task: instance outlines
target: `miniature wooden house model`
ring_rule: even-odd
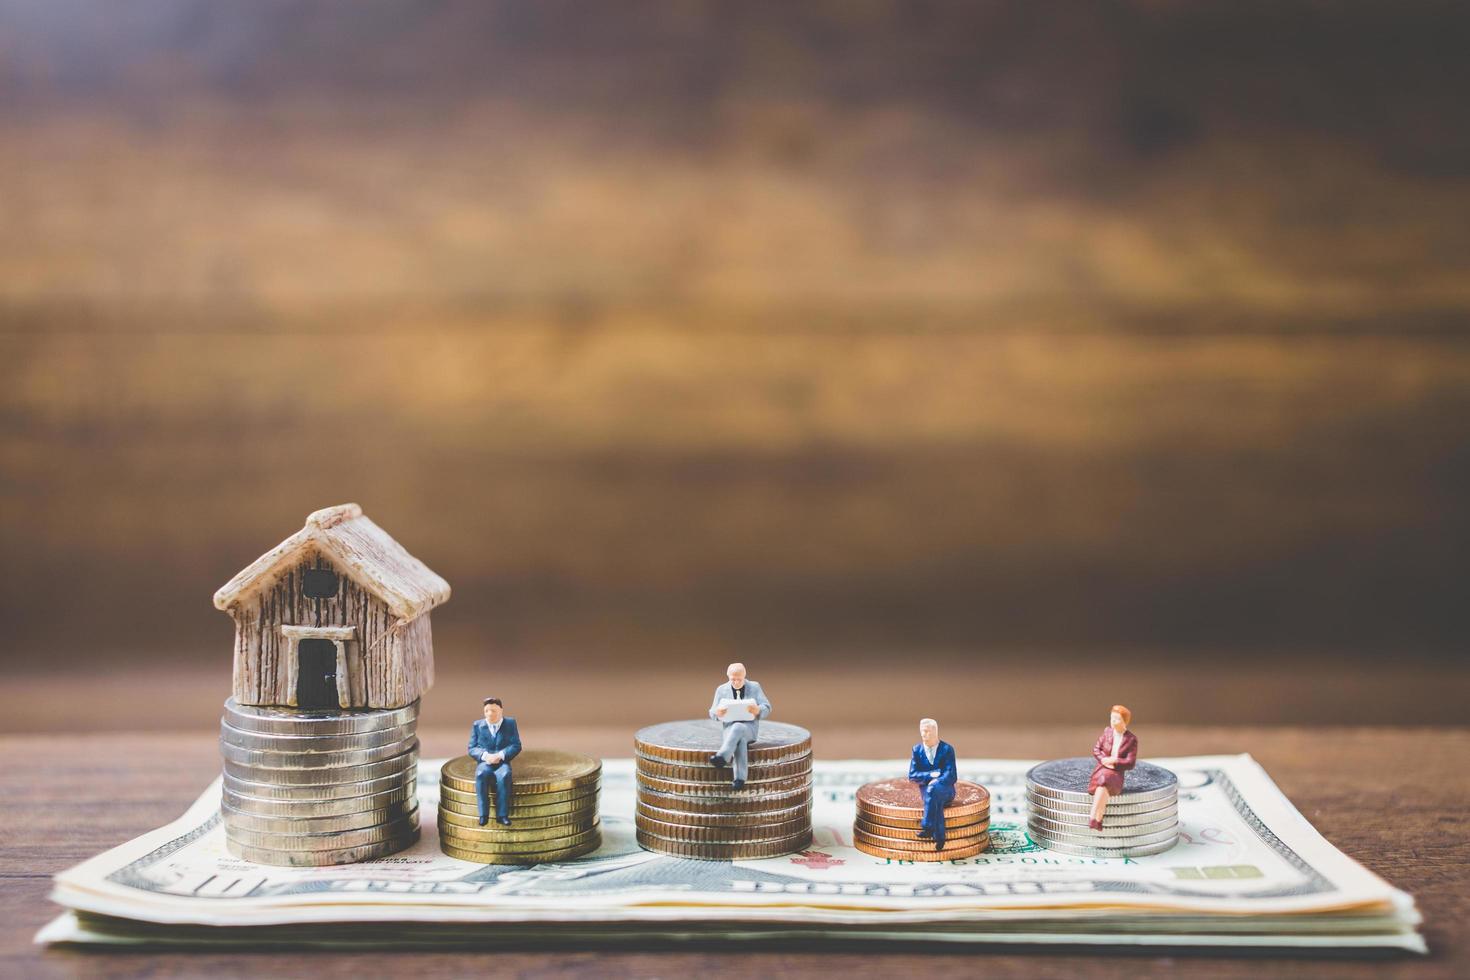
[[[214,605],[230,614],[236,625],[233,677],[233,696],[239,704],[327,708],[396,708],[417,700],[433,683],[433,658],[429,611],[450,598],[450,585],[365,516],[357,504],[346,504],[312,512],[303,527],[244,569],[214,595]]]

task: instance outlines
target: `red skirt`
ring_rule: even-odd
[[[1088,793],[1093,794],[1099,786],[1106,789],[1111,797],[1122,793],[1124,786],[1124,773],[1097,764],[1090,778],[1088,786]]]

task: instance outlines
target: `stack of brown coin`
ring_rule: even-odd
[[[418,702],[397,709],[317,710],[241,705],[232,698],[226,701],[220,727],[220,748],[224,761],[221,809],[228,851],[254,863],[287,866],[320,866],[350,863],[385,856],[417,842],[420,834],[416,783],[418,752],[416,733]]]
[[[511,826],[497,823],[495,784],[492,778],[487,785],[487,822],[480,824],[476,787],[476,761],[465,755],[450,760],[441,769],[438,827],[441,850],[451,857],[483,864],[535,864],[569,859],[591,852],[601,845],[598,799],[602,766],[600,760],[577,753],[546,749],[526,749],[512,759]]]
[[[721,747],[723,727],[712,719],[666,722],[642,729],[635,736],[637,792],[636,831],[639,845],[659,853],[704,860],[748,860],[789,854],[808,847],[812,838],[812,757],[810,732],[798,726],[761,721],[758,739],[748,745],[748,771],[744,788],[733,789],[731,768],[712,766],[708,759]]]
[[[943,849],[935,850],[935,840],[918,837],[922,827],[924,806],[919,786],[905,778],[866,783],[856,793],[857,809],[853,832],[855,848],[873,856],[904,861],[943,861],[974,857],[989,847],[989,793],[982,785],[962,780],[955,783],[955,798],[944,810],[946,836]]]

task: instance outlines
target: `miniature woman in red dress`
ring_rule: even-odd
[[[1101,831],[1104,811],[1110,798],[1123,792],[1126,772],[1132,769],[1137,761],[1138,739],[1127,727],[1131,721],[1131,711],[1123,705],[1112,705],[1109,727],[1105,728],[1095,743],[1092,754],[1097,763],[1088,783],[1088,792],[1093,794],[1093,805],[1089,828]]]

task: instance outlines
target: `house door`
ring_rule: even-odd
[[[317,638],[301,638],[298,642],[297,706],[304,709],[335,708],[340,707],[337,684],[337,646],[332,640]]]

